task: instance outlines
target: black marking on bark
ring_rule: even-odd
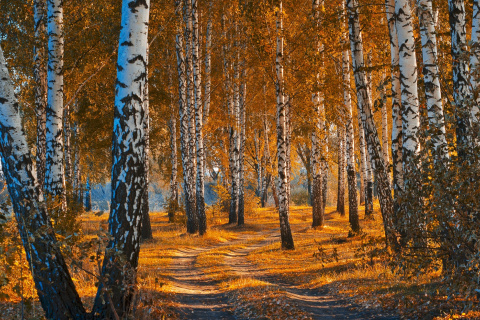
[[[117,79],[116,81],[116,85],[117,85],[123,88],[127,88],[127,85],[121,82]]]
[[[7,103],[9,100],[2,97],[0,97],[0,103],[3,104]]]
[[[133,46],[133,43],[130,41],[125,41],[120,44],[122,46]]]
[[[133,14],[137,12],[137,8],[142,5],[146,8],[144,9],[148,9],[148,6],[146,0],[134,0],[129,3],[128,6]]]
[[[129,95],[120,100],[122,103],[127,104],[131,103],[134,100],[140,103],[143,103],[142,99],[137,95],[135,94],[131,94],[133,95]]]
[[[128,64],[129,62],[130,64],[136,62],[138,60],[142,61],[145,66],[146,64],[146,62],[143,56],[142,55],[138,55],[133,58],[128,60]]]

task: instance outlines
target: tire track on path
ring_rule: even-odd
[[[213,279],[207,274],[195,267],[196,260],[199,254],[223,247],[239,244],[247,240],[251,235],[242,235],[238,239],[205,248],[187,248],[177,249],[173,258],[173,261],[167,270],[171,273],[170,279],[172,282],[173,291],[176,296],[176,301],[179,305],[179,313],[182,319],[196,319],[200,320],[205,319],[218,319],[224,320],[235,319],[231,312],[226,311],[228,308],[228,296],[217,287],[218,282]]]
[[[396,320],[400,318],[396,316],[386,314],[382,314],[382,310],[355,310],[355,305],[329,292],[328,288],[310,289],[299,288],[299,287],[282,279],[278,278],[259,268],[246,258],[252,252],[279,240],[278,229],[275,233],[269,232],[267,237],[262,241],[249,245],[245,248],[237,249],[232,250],[224,256],[224,261],[227,266],[240,277],[248,277],[270,283],[277,286],[285,291],[289,299],[301,309],[309,313],[315,319],[319,319],[323,320],[330,319],[354,319],[365,320],[369,319],[384,320]]]

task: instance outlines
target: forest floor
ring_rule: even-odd
[[[460,304],[446,299],[434,285],[440,281],[440,275],[436,273],[418,275],[414,278],[405,277],[394,271],[382,251],[384,241],[380,214],[377,206],[375,220],[361,220],[363,234],[349,238],[348,215],[342,217],[331,208],[327,208],[325,227],[318,229],[311,229],[311,207],[292,207],[290,218],[296,249],[291,251],[281,251],[277,215],[275,208],[258,209],[246,217],[247,225],[240,227],[226,224],[226,217],[209,215],[210,228],[204,237],[187,235],[181,223],[168,223],[167,213],[151,213],[151,219],[154,238],[142,244],[138,275],[139,294],[136,298],[133,319],[403,319],[474,319],[480,314],[472,311],[466,315],[461,313]],[[80,270],[72,270],[72,276],[87,308],[91,305],[96,292],[95,279]],[[106,214],[90,214],[82,217],[84,239],[95,238],[100,228],[106,228]],[[20,301],[13,299],[0,304],[1,319],[20,319]],[[24,309],[26,319],[41,319],[41,309],[37,302]],[[95,263],[91,263],[91,271],[95,273]],[[28,278],[23,287],[33,287],[27,284]]]

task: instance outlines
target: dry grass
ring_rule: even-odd
[[[469,319],[480,318],[480,313],[475,311],[462,315],[462,309],[456,309],[466,301],[448,300],[440,291],[440,275],[434,272],[419,275],[415,278],[408,278],[392,269],[389,258],[382,253],[383,241],[383,230],[378,206],[375,206],[375,220],[361,220],[363,235],[348,237],[349,229],[348,216],[342,217],[331,208],[327,208],[326,223],[323,228],[316,230],[310,227],[311,207],[292,207],[290,218],[296,247],[295,251],[282,251],[278,239],[264,240],[278,233],[278,214],[274,208],[258,209],[254,215],[247,216],[247,226],[240,228],[224,224],[226,219],[218,216],[209,221],[217,223],[210,226],[207,235],[203,237],[187,235],[182,225],[168,223],[167,213],[150,213],[154,239],[143,243],[139,262],[138,279],[139,296],[135,311],[135,319],[178,319],[175,291],[171,278],[172,274],[168,270],[178,249],[187,248],[205,248],[196,258],[194,266],[216,281],[218,289],[229,297],[232,312],[239,319],[309,319],[309,315],[295,305],[284,306],[289,303],[284,290],[280,286],[248,276],[236,273],[225,261],[225,256],[230,252],[243,249],[259,243],[266,244],[250,252],[245,258],[271,277],[306,288],[328,287],[331,292],[350,299],[366,308],[377,307],[396,310],[406,318],[415,319]],[[10,298],[0,304],[1,319],[19,319],[21,310],[20,296],[12,290],[13,284],[23,284],[23,296],[26,300],[24,311],[27,319],[41,319],[42,312],[38,302],[34,298],[33,284],[23,257],[18,266],[23,265],[22,273],[15,274],[16,279],[11,279]],[[79,269],[73,269],[72,276],[86,306],[90,307],[96,293],[95,278]],[[89,214],[82,216],[83,240],[95,239],[100,228],[107,229],[107,214],[100,215]],[[95,273],[97,268],[94,263],[86,261],[81,267]]]

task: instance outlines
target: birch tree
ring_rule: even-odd
[[[342,216],[345,215],[345,137],[346,139],[345,131],[340,125],[337,129],[338,147],[338,177],[337,200],[337,210]]]
[[[36,159],[37,179],[42,189],[45,179],[46,143],[46,116],[47,94],[47,71],[45,63],[46,59],[45,47],[43,44],[46,32],[45,27],[45,0],[34,0],[33,4],[34,18],[34,36],[35,40],[34,53],[34,69],[35,91],[35,105],[37,120],[37,146]]]
[[[358,8],[358,2],[355,0],[346,0],[346,5],[348,14],[350,42],[353,68],[357,93],[357,100],[360,107],[362,119],[365,124],[365,135],[368,147],[368,151],[373,161],[378,183],[378,193],[385,231],[387,245],[397,248],[397,242],[394,228],[393,227],[393,201],[390,186],[388,180],[388,171],[383,159],[381,145],[373,118],[373,114],[371,108],[364,66],[363,44],[360,26]]]
[[[399,45],[397,33],[395,10],[395,0],[385,0],[386,12],[389,33],[391,60],[391,87],[392,121],[391,145],[393,176],[392,185],[394,192],[394,218],[396,222],[399,208],[397,199],[401,190],[403,190],[403,182],[402,147],[403,142],[402,135],[401,101],[401,89],[399,63]]]
[[[352,106],[350,91],[350,62],[349,51],[345,48],[342,53],[342,70],[343,80],[344,102],[346,113],[346,153],[348,189],[349,207],[349,222],[351,227],[354,232],[359,232],[360,228],[358,212],[357,191],[357,184],[355,166],[355,141],[353,121]],[[343,29],[346,30],[345,20],[343,20]],[[346,37],[342,40],[346,45],[347,41]],[[342,9],[345,10],[345,4],[342,4]]]
[[[323,185],[323,178],[325,166],[325,162],[322,160],[325,155],[322,149],[322,145],[325,141],[323,135],[325,134],[324,129],[325,126],[323,116],[324,116],[323,99],[321,92],[312,93],[312,98],[314,113],[314,123],[312,133],[312,148],[311,152],[312,172],[312,178],[313,182],[312,187],[312,228],[324,226],[324,198],[323,194],[324,190]],[[316,28],[316,32],[320,32],[321,23],[322,19],[321,14],[321,4],[320,0],[313,0],[313,16]],[[315,48],[320,55],[322,51],[322,44],[317,34],[316,39]],[[316,76],[317,85],[319,85],[320,79],[320,75],[318,72]]]
[[[23,129],[19,110],[19,106],[15,96],[15,90],[8,71],[2,49],[0,49],[0,100],[0,151],[3,172],[5,177],[19,231],[41,305],[44,310],[46,319],[83,319],[87,315],[69,273],[68,268],[56,239],[44,205],[42,192],[36,178],[36,173]]]
[[[61,208],[65,209],[65,181],[63,159],[64,155],[63,144],[63,114],[64,110],[63,101],[63,73],[64,39],[63,16],[63,0],[49,0],[47,3],[47,21],[48,43],[48,57],[47,80],[48,85],[47,96],[46,119],[46,156],[45,185],[46,195],[52,197],[59,197],[63,204]]]
[[[399,49],[399,59],[402,107],[402,155],[404,179],[404,191],[416,190],[419,187],[413,184],[414,177],[413,177],[416,167],[415,158],[420,151],[419,136],[420,119],[417,80],[417,68],[415,48],[415,41],[413,33],[413,19],[411,13],[411,9],[408,0],[395,0],[395,11],[398,42],[402,44]],[[402,224],[399,229],[405,242],[409,227],[405,224],[411,224],[414,226],[422,225],[423,217],[414,216],[414,212],[410,208],[410,204],[416,205],[420,199],[412,199],[408,205],[403,206],[402,214],[404,215]]]
[[[294,244],[289,222],[289,197],[288,193],[289,189],[287,185],[291,182],[288,179],[289,175],[287,171],[288,169],[287,148],[287,136],[288,132],[287,121],[287,114],[285,96],[284,82],[283,51],[284,47],[283,30],[283,8],[281,0],[276,15],[277,44],[276,51],[276,85],[277,107],[277,151],[279,183],[279,212],[282,249],[286,250],[290,250],[294,249]]]
[[[468,110],[469,101],[471,98],[471,94],[469,76],[469,67],[468,62],[463,56],[466,49],[466,30],[465,7],[463,0],[448,0],[449,14],[449,18],[451,33],[451,45],[453,77],[453,93],[457,123],[456,129],[457,147],[457,152],[461,158],[465,158],[465,151],[468,147],[470,124],[470,114],[471,110]]]
[[[480,52],[480,4],[478,0],[473,0],[473,6],[472,29],[471,40],[472,44],[470,60],[470,69],[471,75],[470,82],[473,89],[474,99],[475,102],[472,107],[471,116],[473,124],[477,127],[475,132],[478,132],[478,125],[480,117],[479,113],[480,99],[480,95],[478,89],[478,81],[480,72],[479,68]]]
[[[189,111],[190,111],[187,81],[187,67],[186,58],[184,52],[184,40],[181,27],[184,20],[182,13],[184,8],[183,4],[183,0],[176,0],[175,4],[178,21],[176,39],[176,47],[177,67],[179,86],[179,97],[178,101],[179,105],[180,121],[180,141],[184,183],[184,187],[187,222],[187,233],[196,233],[198,224],[195,209],[195,199],[194,188],[191,177],[193,168],[191,163],[192,157],[190,150],[190,142],[191,138],[189,127],[190,122]]]
[[[149,46],[147,43],[147,50],[145,64],[145,70],[144,100],[143,102],[144,116],[143,123],[145,138],[144,165],[145,192],[143,193],[142,206],[142,215],[141,236],[143,240],[153,239],[153,235],[150,221],[149,208],[149,176],[150,166],[149,162],[150,158],[150,110],[149,87],[149,73],[148,69],[149,59]]]
[[[168,123],[170,134],[171,165],[172,167],[171,171],[170,186],[170,201],[168,214],[169,216],[169,222],[173,222],[175,213],[178,207],[178,189],[177,176],[178,172],[177,145],[177,116],[176,118],[177,111],[174,105],[173,84],[172,76],[172,72],[169,64],[167,67],[168,78],[169,84],[169,93],[170,103],[169,101],[170,109],[170,118]]]
[[[130,308],[135,290],[141,233],[143,196],[147,191],[145,177],[145,129],[144,125],[146,116],[144,108],[147,65],[148,31],[150,0],[141,1],[123,0],[122,5],[122,14],[118,53],[112,152],[113,157],[112,174],[112,188],[111,207],[109,219],[109,232],[112,238],[107,247],[102,269],[102,276],[109,275],[101,281],[94,304],[93,313],[100,318],[114,318],[116,311],[117,317],[122,318]]]
[[[207,226],[205,207],[205,178],[204,174],[205,162],[203,131],[203,112],[201,78],[201,72],[199,50],[200,43],[199,34],[198,7],[197,0],[191,0],[192,14],[192,58],[193,70],[194,92],[195,96],[194,100],[195,106],[195,121],[196,143],[196,212],[198,220],[198,227],[200,235],[205,234]]]
[[[428,116],[431,132],[431,137],[435,153],[442,158],[448,156],[447,143],[445,135],[446,133],[443,110],[439,73],[437,62],[437,44],[432,4],[432,0],[417,0],[418,11],[420,26],[420,31],[422,46],[422,54],[424,67],[423,69]]]

